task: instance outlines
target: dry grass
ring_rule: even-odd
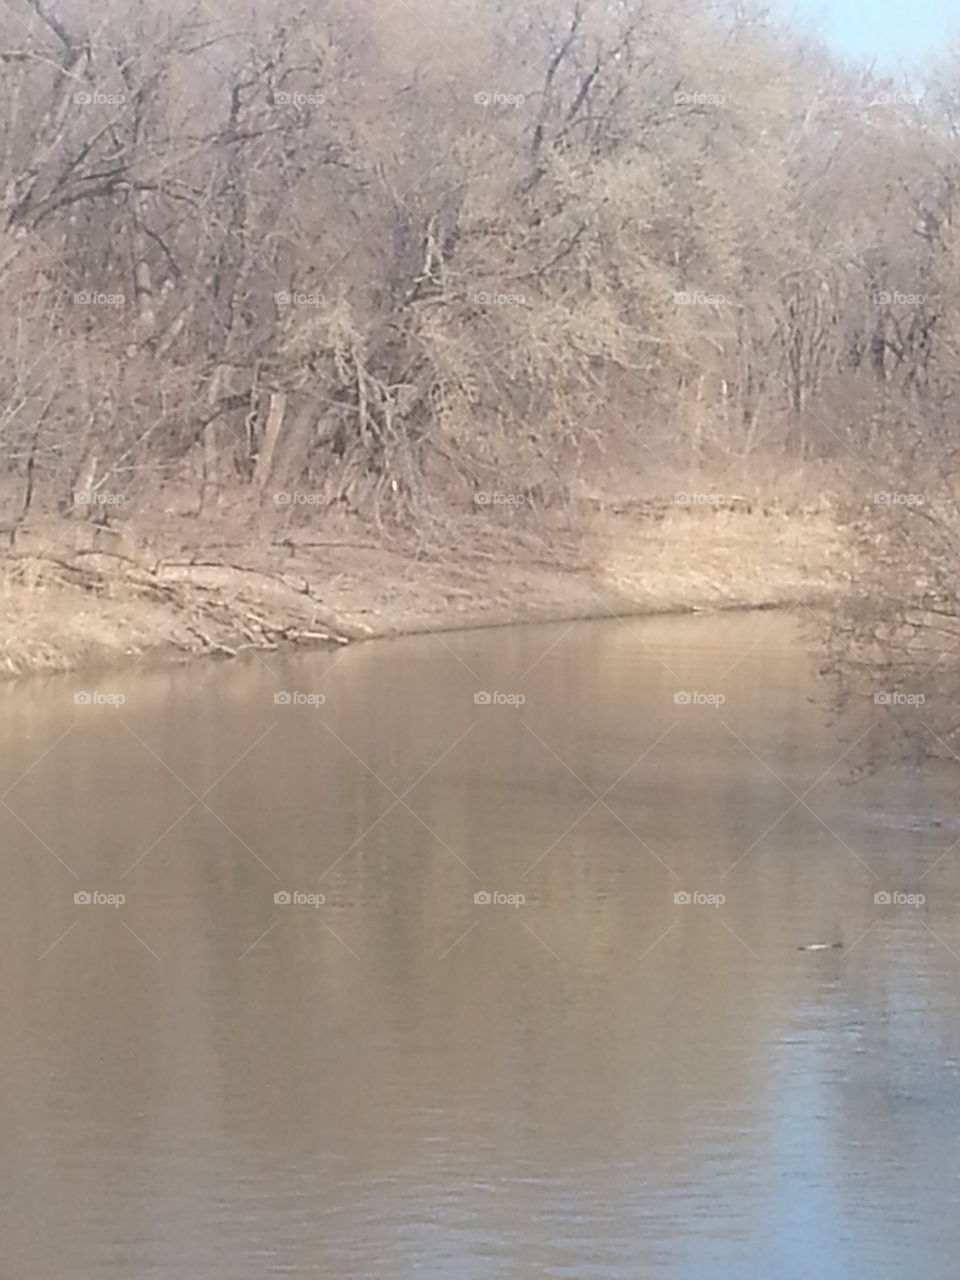
[[[319,536],[303,532],[258,542],[231,536],[220,526],[216,545],[197,546],[197,524],[172,521],[160,546],[156,537],[138,544],[127,529],[124,553],[77,548],[72,525],[50,526],[0,562],[0,674],[9,676],[206,653],[225,655],[295,644],[338,642],[370,636],[542,620],[792,604],[824,599],[837,589],[838,538],[828,514],[796,518],[745,510],[651,511],[629,508],[584,513],[576,534],[563,516],[545,522],[524,521],[515,514],[472,516],[430,538],[375,544],[365,530],[345,528]]]

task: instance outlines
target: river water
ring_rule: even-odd
[[[761,614],[496,630],[373,643],[334,653],[30,683],[0,690],[0,958],[4,970],[0,1129],[0,1273],[35,1280],[258,1280],[273,1276],[721,1280],[956,1279],[960,1249],[960,885],[958,832],[925,821],[956,816],[950,779],[887,772],[847,786],[852,739],[829,719],[795,618]]]

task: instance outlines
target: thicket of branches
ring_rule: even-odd
[[[164,483],[187,479],[203,515],[227,501],[261,507],[297,489],[369,519],[408,518],[469,503],[475,491],[566,493],[588,460],[606,452],[675,489],[692,462],[716,482],[757,458],[834,459],[868,491],[903,486],[871,474],[889,442],[934,438],[949,454],[960,368],[960,321],[955,308],[960,200],[960,76],[937,72],[918,101],[744,8],[701,0],[417,0],[411,4],[242,0],[218,6],[170,0],[11,0],[0,9],[0,465],[5,505],[14,520],[33,510],[88,512],[90,494],[123,493],[128,508],[161,500]]]

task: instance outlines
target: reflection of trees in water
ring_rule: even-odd
[[[868,770],[893,759],[915,767],[935,758],[955,761],[960,753],[960,718],[957,713],[960,672],[957,654],[960,643],[960,601],[956,588],[957,551],[960,546],[960,509],[954,474],[952,429],[934,419],[908,448],[891,425],[874,445],[871,456],[874,477],[879,475],[892,494],[871,493],[843,513],[851,559],[849,570],[853,597],[832,607],[822,626],[826,674],[833,684],[839,710],[849,718],[853,733],[871,729],[854,759]]]
[[[246,1205],[252,1223],[297,1207],[327,1224],[331,1255],[348,1240],[375,1238],[389,1257],[413,1211],[433,1197],[438,1221],[482,1203],[503,1233],[542,1195],[541,1176],[572,1199],[595,1193],[612,1217],[663,1209],[663,1222],[706,1186],[705,1218],[734,1198],[762,1222],[769,1191],[755,1172],[778,1167],[777,1117],[787,1110],[842,1155],[854,1137],[893,1159],[893,1141],[870,1132],[878,1108],[895,1114],[898,1095],[947,1101],[934,1057],[955,1055],[950,1008],[956,961],[923,930],[923,920],[960,952],[950,913],[960,871],[951,858],[930,876],[926,913],[877,916],[872,877],[830,832],[836,832],[894,888],[906,888],[913,849],[903,831],[866,821],[865,807],[898,813],[917,800],[909,779],[868,779],[858,791],[821,783],[808,798],[827,828],[792,799],[818,779],[844,748],[824,730],[809,666],[790,619],[765,616],[581,626],[444,638],[488,688],[526,692],[523,708],[474,706],[474,675],[432,639],[355,651],[330,671],[322,717],[349,750],[304,707],[280,721],[263,669],[222,671],[200,701],[180,673],[158,700],[129,698],[130,723],[195,785],[208,783],[272,722],[277,727],[209,796],[218,814],[277,870],[283,888],[324,891],[325,908],[274,911],[276,882],[212,816],[186,818],[130,878],[131,921],[162,957],[159,964],[126,935],[92,920],[65,940],[56,981],[32,976],[7,990],[12,1025],[0,1051],[28,1096],[28,1117],[57,1133],[44,1167],[56,1185],[108,1132],[124,1158],[99,1173],[134,1221],[142,1204]],[[76,827],[80,792],[112,795],[109,814],[89,818],[106,872],[169,823],[174,795],[156,791],[160,768],[118,750],[107,719],[100,732],[65,740],[40,791],[64,783],[47,837],[57,848]],[[21,926],[0,932],[4,960],[25,962],[60,870],[36,859],[19,847],[0,908]],[[727,695],[722,709],[674,704],[677,683]],[[820,1086],[824,1113],[799,1116],[795,1072]],[[315,688],[329,657],[293,664],[288,687]],[[675,905],[675,888],[726,893],[721,909]],[[523,909],[474,905],[477,888],[527,894]],[[28,1072],[17,1046],[36,1043],[57,1073]],[[844,953],[798,954],[797,943],[840,934]],[[601,794],[659,737],[659,743],[590,814],[591,791]],[[940,1146],[914,1129],[906,1143],[918,1158]],[[812,1018],[823,1050],[806,1054],[800,1042]],[[376,823],[398,794],[431,767],[400,806]],[[520,1176],[498,1200],[486,1186]],[[931,851],[942,835],[907,833]],[[438,758],[474,722],[458,748]]]

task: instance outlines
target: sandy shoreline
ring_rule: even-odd
[[[819,603],[842,591],[838,535],[829,517],[720,512],[645,521],[621,514],[594,520],[585,532],[553,531],[547,537],[481,525],[462,528],[448,545],[423,549],[377,541],[360,533],[313,537],[198,543],[196,526],[164,531],[165,541],[112,534],[107,547],[103,534],[49,525],[23,538],[0,559],[0,677],[150,665],[208,654],[229,658],[243,653],[439,631],[585,618],[782,607]]]

